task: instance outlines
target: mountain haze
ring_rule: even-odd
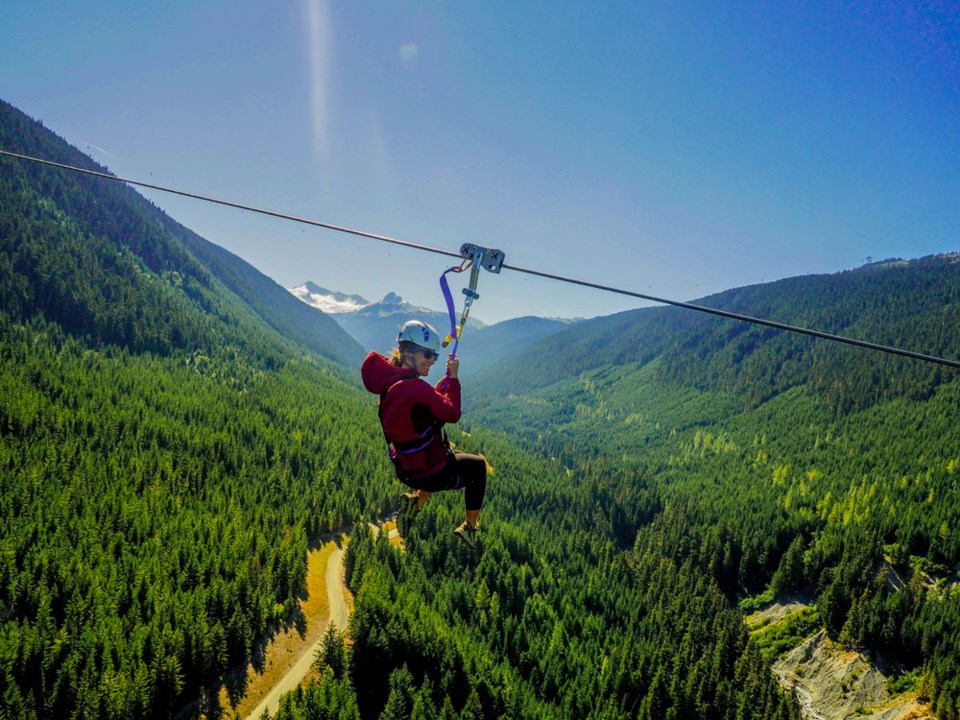
[[[394,347],[397,333],[407,319],[420,319],[431,323],[439,330],[449,331],[449,319],[446,313],[413,306],[391,291],[378,303],[370,303],[360,296],[341,293],[325,289],[310,281],[290,290],[290,292],[312,306],[325,310],[363,345],[387,354]],[[465,355],[461,353],[470,371],[476,373],[519,352],[524,348],[580,321],[526,316],[487,326],[471,318],[464,339]]]
[[[351,303],[351,299],[363,299],[358,296],[328,291],[310,282],[289,291],[314,306],[330,305],[336,302],[343,309],[332,315],[333,319],[357,341],[366,350],[374,349],[386,355],[395,347],[397,335],[406,321],[416,319],[431,324],[443,335],[449,333],[450,327],[449,316],[446,311],[438,311],[413,305],[395,293],[389,291],[380,301],[373,303]],[[467,328],[482,328],[484,324],[470,317]]]
[[[563,319],[526,316],[508,320],[481,328],[463,336],[464,358],[471,369],[479,373],[490,367],[498,367],[507,359],[519,354],[526,348],[535,344],[539,341],[552,336],[581,321]]]

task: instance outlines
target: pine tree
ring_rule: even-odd
[[[380,720],[409,720],[414,703],[413,679],[405,663],[404,665],[390,673],[389,684],[390,689],[386,705],[379,716]]]

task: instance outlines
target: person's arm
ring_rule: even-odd
[[[457,423],[461,416],[461,386],[456,374],[452,374],[443,390],[431,388],[427,383],[423,383],[423,398],[418,400],[425,403],[434,417],[438,420],[445,423]]]

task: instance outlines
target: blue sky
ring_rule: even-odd
[[[522,2],[417,2],[406,0],[118,3],[32,1],[0,9],[0,95],[118,174],[456,251],[463,241],[503,249],[508,263],[680,300],[777,278],[855,268],[868,258],[913,257],[960,250],[960,15],[956,2]],[[179,221],[244,258],[287,288],[307,280],[374,300],[394,290],[416,304],[443,307],[437,279],[449,259],[156,193],[145,193]],[[488,323],[522,315],[595,316],[638,306],[639,301],[506,272],[482,277],[474,315]]]

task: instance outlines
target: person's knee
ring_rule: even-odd
[[[479,475],[486,476],[486,469],[487,465],[486,460],[482,457],[478,456],[474,456],[471,460],[471,465],[475,473]]]

